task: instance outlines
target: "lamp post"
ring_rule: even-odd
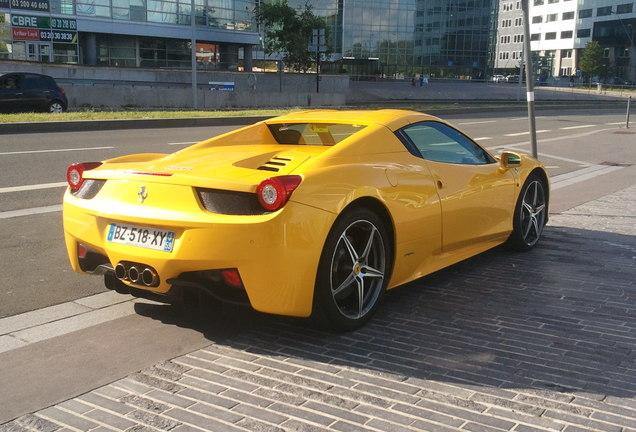
[[[198,109],[197,86],[197,73],[196,50],[196,22],[195,5],[195,1],[191,0],[191,58],[192,74],[191,78],[192,86],[192,101],[193,109]]]
[[[535,116],[533,68],[531,52],[530,35],[529,9],[528,0],[523,0],[521,1],[523,13],[524,35],[524,60],[526,80],[527,99],[529,123],[530,140],[533,157],[537,158],[538,156],[536,133],[536,121]],[[518,80],[522,81],[521,75]]]

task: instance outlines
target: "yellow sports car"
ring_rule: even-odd
[[[104,275],[107,288],[140,296],[163,297],[169,302],[185,297],[208,295],[230,302],[244,303],[262,312],[301,317],[315,316],[336,329],[352,330],[368,321],[386,291],[506,242],[513,249],[528,250],[537,244],[548,217],[549,180],[542,163],[528,156],[505,151],[497,158],[449,124],[437,118],[417,112],[398,110],[358,111],[315,110],[285,115],[248,126],[169,154],[135,154],[99,162],[74,164],[67,170],[68,189],[64,198],[64,227],[66,244],[73,269],[79,272]]]

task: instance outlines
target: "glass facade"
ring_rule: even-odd
[[[494,42],[492,36],[497,20],[498,0],[309,0],[315,13],[324,16],[331,28],[331,41],[334,51],[340,58],[332,68],[332,72],[346,72],[361,79],[378,77],[397,78],[422,73],[440,77],[482,77],[492,62],[489,49]],[[303,7],[305,0],[289,0],[290,6]]]
[[[238,67],[239,47],[251,53],[251,46],[258,44],[258,37],[253,20],[253,11],[257,0],[39,0],[35,2],[0,0],[0,59],[23,60],[27,61],[127,67],[191,67],[192,5],[194,5],[197,40],[196,50],[199,67],[206,68],[230,69]]]

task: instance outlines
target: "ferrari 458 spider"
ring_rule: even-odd
[[[67,174],[69,186],[64,199],[64,227],[66,244],[73,269],[79,272],[104,275],[106,287],[140,296],[163,296],[170,302],[186,293],[207,294],[226,301],[244,303],[262,312],[301,317],[316,316],[336,329],[354,329],[369,320],[384,292],[503,243],[520,251],[536,246],[548,217],[549,180],[543,165],[531,157],[510,152],[494,156],[450,124],[429,115],[404,110],[354,111],[317,110],[290,114],[260,122],[202,142],[171,154],[135,154],[103,161],[70,165]]]

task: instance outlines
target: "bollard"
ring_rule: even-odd
[[[629,128],[630,116],[630,111],[632,95],[628,97],[627,108],[626,119],[626,123],[625,127],[628,128]]]

